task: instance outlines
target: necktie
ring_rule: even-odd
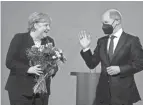
[[[109,52],[108,53],[110,61],[112,60],[113,54],[114,42],[113,41],[115,37],[113,34],[110,38],[111,40],[110,39]]]

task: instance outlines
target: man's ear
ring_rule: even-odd
[[[121,22],[121,20],[116,20],[116,24],[119,25]]]

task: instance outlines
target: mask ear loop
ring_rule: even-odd
[[[113,26],[113,25],[116,19],[115,19],[112,24],[112,28]],[[117,23],[113,29],[114,30],[117,25]]]

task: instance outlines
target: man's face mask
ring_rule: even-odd
[[[112,26],[115,21],[115,19],[111,25],[109,24],[105,24],[103,23],[102,29],[104,33],[104,34],[108,34],[108,35],[112,34],[114,29],[116,26],[113,28],[113,26]]]

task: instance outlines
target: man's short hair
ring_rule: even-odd
[[[109,14],[110,18],[116,20],[120,20],[121,22],[122,17],[120,12],[118,10],[114,9],[110,9],[109,12]]]

